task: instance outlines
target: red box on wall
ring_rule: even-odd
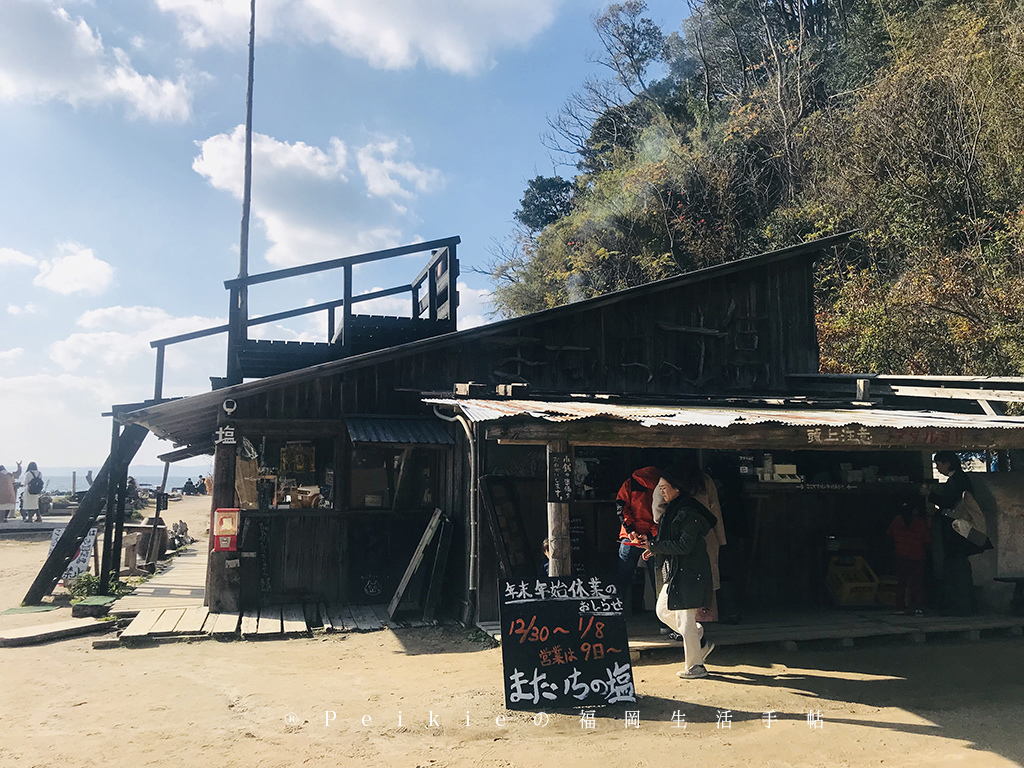
[[[239,509],[228,509],[220,508],[215,511],[214,518],[213,543],[213,552],[232,552],[237,550],[237,534],[239,526],[239,519],[240,513]]]

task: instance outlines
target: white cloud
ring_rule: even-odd
[[[50,0],[4,0],[0,5],[0,100],[43,102],[54,100],[76,106],[89,103],[120,102],[126,104],[132,116],[157,121],[185,121],[191,116],[191,89],[182,77],[172,81],[138,73],[123,49],[105,47],[100,36],[83,18],[74,18],[64,9]]]
[[[94,445],[97,455],[92,460],[99,467],[109,450],[110,422],[100,417],[113,403],[127,401],[116,387],[98,377],[86,376],[33,374],[26,376],[0,377],[0,401],[11,405],[4,410],[4,432],[8,437],[5,449],[9,455],[39,462],[41,466],[63,464],[75,464],[81,461],[82,445]]]
[[[30,256],[14,249],[4,247],[0,247],[0,266],[12,265],[27,266],[36,266],[37,260]]]
[[[39,262],[39,273],[32,283],[63,295],[77,293],[100,294],[113,282],[114,269],[110,264],[100,259],[96,258],[92,250],[75,243],[66,243],[59,246],[60,250],[64,255],[49,261]]]
[[[403,150],[406,155],[411,147],[411,142],[405,139],[401,151],[397,139],[368,144],[360,149],[357,154],[357,162],[370,194],[383,197],[393,197],[412,198],[414,193],[402,185],[402,180],[409,182],[417,192],[424,192],[441,183],[443,177],[437,169],[422,169],[407,161],[395,160],[396,156]]]
[[[129,307],[114,306],[84,312],[77,320],[77,325],[89,330],[73,334],[49,347],[49,358],[65,371],[75,371],[88,361],[90,366],[99,365],[119,372],[127,366],[155,364],[155,352],[150,345],[151,341],[222,325],[225,321],[221,319],[196,316],[174,317],[158,307],[137,306]],[[193,364],[196,371],[202,371],[204,376],[221,366],[220,354],[211,353],[204,360],[202,356],[224,344],[215,337],[170,346],[166,355],[168,369],[183,370]]]
[[[133,329],[144,328],[149,329],[159,324],[166,323],[172,319],[168,313],[161,308],[141,306],[127,307],[116,306],[87,311],[78,318],[77,323],[82,328],[118,328]]]
[[[8,304],[7,309],[8,314],[15,316],[26,314],[36,314],[37,309],[34,303],[29,302],[23,306],[20,306],[12,304]]]
[[[492,322],[490,301],[491,291],[485,288],[480,289],[470,288],[465,282],[458,282],[459,305],[458,310],[458,330],[465,330]]]
[[[289,177],[300,184],[303,179],[347,180],[343,172],[346,162],[347,150],[340,140],[332,138],[328,152],[301,142],[290,144],[255,132],[252,145],[253,167],[272,174]],[[195,158],[192,166],[195,171],[208,179],[214,187],[229,192],[240,201],[244,190],[244,126],[239,125],[230,134],[222,133],[196,144],[201,148],[200,155]]]
[[[354,304],[353,312],[362,315],[381,315],[395,317],[412,317],[412,302],[409,294],[400,295],[379,298]],[[385,286],[377,286],[367,290],[358,293],[365,294],[381,290]]]
[[[339,138],[331,137],[325,150],[302,142],[288,143],[257,133],[253,138],[253,173],[252,216],[263,228],[271,245],[265,258],[275,266],[302,264],[398,245],[404,228],[413,220],[406,206],[394,202],[397,196],[408,204],[417,194],[440,185],[442,177],[438,170],[417,165],[409,159],[413,147],[408,139],[383,139],[356,149],[356,169],[350,168],[350,149]],[[201,151],[193,163],[193,169],[218,189],[224,190],[241,200],[243,188],[244,128],[240,127],[197,143]]]
[[[108,367],[121,366],[149,350],[148,340],[140,337],[111,331],[91,333],[76,333],[50,346],[50,359],[67,371],[77,370],[83,362],[88,361],[92,365],[96,362]]]
[[[561,0],[356,0],[260,0],[257,11],[257,37],[330,45],[347,54],[367,60],[373,66],[385,69],[409,68],[420,62],[449,72],[466,73],[478,71],[490,64],[496,51],[525,44],[552,22]],[[249,4],[235,0],[156,0],[160,9],[174,14],[187,41],[194,46],[224,45],[243,46],[248,40]]]
[[[8,350],[0,351],[0,362],[7,363],[14,362],[21,358],[24,352],[23,348],[15,348]]]

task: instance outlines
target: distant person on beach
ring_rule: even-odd
[[[188,478],[185,483],[182,490],[183,495],[196,495],[197,491],[194,483],[191,478]]]
[[[0,522],[6,521],[10,513],[15,511],[17,498],[15,481],[21,476],[21,461],[18,461],[16,470],[13,473],[7,470],[4,465],[0,465]]]
[[[43,476],[35,461],[28,463],[25,474],[25,481],[21,501],[21,513],[23,522],[32,522],[34,517],[37,523],[43,521],[39,512],[39,498],[44,488]]]
[[[195,486],[195,490],[198,495],[205,495],[207,491],[206,481],[202,475],[200,475],[197,480]]]

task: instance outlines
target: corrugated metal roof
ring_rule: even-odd
[[[841,427],[845,426],[884,427],[896,429],[919,428],[1024,429],[1024,418],[975,415],[928,411],[884,410],[872,408],[824,410],[781,408],[751,408],[731,406],[714,407],[681,405],[627,405],[589,401],[566,402],[434,398],[423,401],[430,404],[457,407],[473,422],[485,422],[526,415],[558,423],[594,418],[603,418],[633,421],[643,426],[700,426],[726,428],[736,425],[775,424],[804,427]]]
[[[350,439],[355,443],[417,444],[436,445],[453,445],[454,441],[443,423],[436,419],[407,419],[390,417],[367,416],[346,418],[346,425]]]

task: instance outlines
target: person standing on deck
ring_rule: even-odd
[[[923,485],[921,491],[929,503],[938,508],[939,514],[929,518],[932,526],[933,566],[942,586],[943,609],[957,615],[967,615],[973,612],[973,577],[966,540],[955,531],[952,524],[956,516],[954,511],[966,492],[973,493],[973,487],[969,478],[963,470],[958,455],[951,451],[939,451],[934,458],[936,470],[947,478],[946,482],[938,485]]]
[[[683,637],[685,668],[676,674],[683,679],[693,679],[707,676],[705,662],[708,652],[701,649],[697,619],[698,609],[711,607],[713,596],[711,565],[704,538],[715,526],[716,518],[696,497],[703,489],[703,477],[696,463],[669,467],[662,474],[659,484],[667,506],[659,521],[657,536],[645,545],[645,560],[656,555],[658,567],[662,569],[664,583],[658,597],[656,612],[660,620]]]
[[[43,521],[39,512],[39,498],[43,491],[44,485],[42,474],[34,461],[28,464],[25,473],[25,481],[21,501],[21,512],[23,522],[32,522],[33,516],[37,522]]]
[[[0,522],[6,521],[10,513],[15,511],[17,498],[15,481],[20,477],[22,469],[21,466],[21,461],[18,461],[16,470],[12,473],[6,469],[4,465],[0,465]]]
[[[892,521],[887,530],[887,534],[893,542],[897,580],[897,595],[896,610],[902,613],[922,615],[925,604],[925,560],[927,549],[931,542],[932,534],[925,519],[919,514],[918,505],[903,501],[900,512]]]
[[[621,486],[616,496],[616,507],[620,525],[617,577],[619,594],[623,596],[624,604],[632,604],[631,588],[634,573],[648,540],[655,537],[657,530],[653,517],[652,500],[661,474],[657,467],[650,466],[635,470]],[[644,563],[656,595],[658,587],[652,563]]]

